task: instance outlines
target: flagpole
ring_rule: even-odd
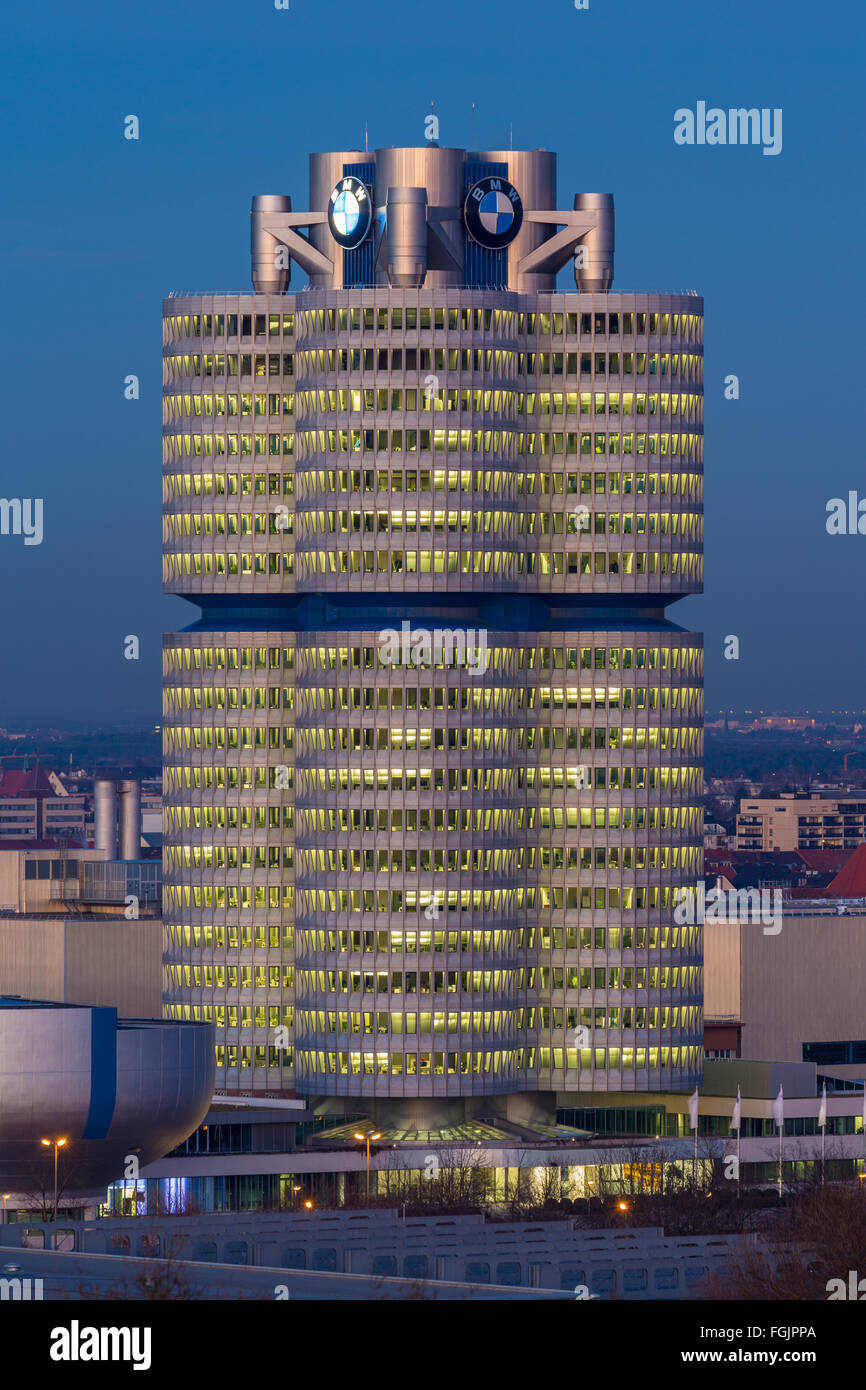
[[[783,1088],[780,1084],[779,1091],[773,1106],[773,1117],[779,1132],[779,1155],[778,1190],[779,1200],[782,1201],[782,1181],[783,1153],[782,1149],[784,1126],[784,1105]]]
[[[825,1081],[822,1086],[822,1093],[819,1106],[818,1123],[821,1130],[822,1137],[821,1156],[821,1181],[822,1187],[825,1183],[825,1148],[827,1117],[827,1090]]]
[[[698,1146],[699,1112],[699,1093],[697,1085],[689,1101],[689,1110],[690,1124],[694,1132],[693,1183],[695,1194],[697,1194],[697,1168]]]
[[[737,1138],[736,1165],[738,1200],[741,1196],[740,1146],[741,1132],[741,1101],[740,1088],[738,1084],[737,1095],[732,1114],[731,1123],[731,1128],[736,1128]]]

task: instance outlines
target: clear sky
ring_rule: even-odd
[[[4,429],[0,497],[44,498],[44,540],[38,547],[0,535],[4,661],[0,665],[0,723],[11,717],[159,716],[160,633],[194,620],[196,609],[161,595],[160,310],[166,292],[249,288],[249,202],[253,192],[285,192],[306,207],[308,151],[363,145],[366,121],[371,146],[421,144],[432,99],[445,145],[470,146],[472,101],[476,102],[476,147],[541,146],[558,151],[560,207],[578,191],[613,191],[617,210],[616,289],[698,289],[706,299],[706,595],[669,609],[671,619],[707,632],[707,707],[866,707],[863,604],[866,536],[829,536],[824,528],[828,499],[866,490],[862,431],[864,355],[864,4],[769,0],[594,0],[580,12],[570,0],[291,0],[287,11],[266,0],[150,0],[145,4],[44,2],[4,14],[2,261]],[[677,146],[673,112],[700,102],[719,107],[782,108],[783,148],[775,158],[754,147]],[[123,380],[131,372],[141,379],[141,400],[124,401]],[[122,658],[127,633],[141,637],[140,662]],[[727,634],[740,636],[740,661],[721,659]],[[724,400],[724,377],[739,376],[740,400]],[[140,117],[140,140],[122,137],[127,114]]]

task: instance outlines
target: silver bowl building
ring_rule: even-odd
[[[349,1114],[477,1114],[521,1096],[535,1105],[594,1092],[692,1091],[703,1071],[701,927],[674,923],[675,893],[702,873],[702,639],[667,620],[668,605],[702,589],[702,300],[694,294],[613,292],[614,212],[610,194],[576,194],[571,209],[557,209],[555,155],[544,151],[469,152],[433,146],[311,155],[309,209],[295,212],[287,195],[252,201],[252,292],[170,297],[164,304],[164,588],[199,608],[201,614],[164,643],[164,895],[167,1015],[215,1023],[218,1089],[334,1099]],[[556,273],[572,262],[576,289],[558,293]],[[291,292],[292,262],[310,277],[308,287]]]
[[[52,1190],[53,1141],[63,1140],[58,1153],[59,1186],[63,1194],[102,1193],[109,1183],[136,1176],[139,1168],[163,1156],[189,1135],[207,1114],[214,1083],[213,1031],[209,1024],[120,1018],[115,1008],[85,1006],[0,996],[0,1183],[15,1205],[26,1206]]]

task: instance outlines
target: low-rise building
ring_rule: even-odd
[[[808,795],[799,796],[792,793],[783,793],[774,798],[742,799],[737,817],[737,848],[741,850],[783,850],[853,849],[866,840],[866,796],[863,792],[840,796],[829,796],[814,791]]]
[[[62,848],[55,843],[20,843],[0,850],[0,992],[59,1003],[116,1007],[129,1016],[158,1019],[162,1014],[162,966],[161,861],[108,859],[108,849]]]
[[[81,841],[85,836],[86,798],[82,795],[69,795],[60,779],[37,764],[33,768],[15,769],[0,768],[0,840],[34,840],[61,838]]]
[[[864,1016],[862,983],[866,958],[866,900],[784,900],[777,930],[768,931],[760,922],[740,920],[704,921],[704,1011],[705,1049],[709,1055],[731,1053],[758,1062],[815,1062],[827,1076],[842,1081],[861,1081],[866,1075],[866,1020]]]

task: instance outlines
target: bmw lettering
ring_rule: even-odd
[[[471,187],[466,199],[464,212],[466,227],[473,240],[486,249],[499,250],[509,245],[519,233],[523,218],[522,201],[516,188],[506,179],[496,176],[490,176],[480,180]]]
[[[347,176],[340,181],[331,193],[329,204],[328,217],[331,234],[336,242],[345,249],[350,250],[356,248],[367,238],[372,222],[372,203],[369,191],[363,182],[353,176]]]

